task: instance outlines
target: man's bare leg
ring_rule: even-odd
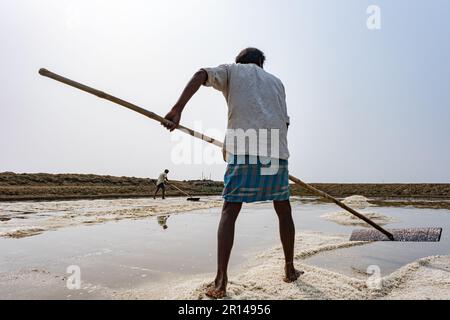
[[[162,199],[165,199],[165,190],[166,190],[164,186],[162,189]]]
[[[233,203],[224,201],[221,218],[218,230],[218,268],[216,277],[214,283],[213,288],[210,288],[206,293],[206,295],[212,298],[223,298],[226,294],[226,288],[228,280],[227,275],[227,269],[230,256],[234,240],[235,223],[241,209],[243,203]]]
[[[160,188],[158,187],[157,187],[154,195],[154,199],[156,199],[157,194]]]
[[[274,201],[274,207],[276,212],[279,219],[279,231],[285,257],[285,277],[282,279],[286,282],[292,282],[296,280],[304,272],[295,269],[293,261],[294,255],[295,229],[294,223],[292,217],[292,212],[290,203],[289,199],[285,201]]]

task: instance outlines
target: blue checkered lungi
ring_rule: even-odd
[[[283,201],[288,200],[290,196],[289,183],[288,161],[283,159],[273,159],[268,164],[266,160],[261,161],[258,157],[250,156],[234,156],[228,163],[224,178],[224,184],[223,197],[226,202],[243,202],[248,203],[262,201]],[[269,167],[271,168],[268,175]]]

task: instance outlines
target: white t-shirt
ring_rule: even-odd
[[[287,139],[287,125],[290,121],[287,111],[285,90],[281,80],[254,64],[225,64],[214,68],[204,68],[208,75],[208,79],[205,85],[216,89],[222,92],[228,104],[228,118],[227,135],[225,139],[225,148],[228,153],[239,155],[256,155],[275,158],[288,159],[289,155]],[[237,143],[238,139],[230,139],[230,134],[239,134],[238,131],[229,129],[242,129],[246,133],[250,129],[257,134],[257,143],[249,143],[250,139],[246,139],[246,144]],[[272,144],[273,137],[278,141],[278,146]],[[261,142],[266,145],[267,151],[260,147]],[[266,129],[267,139],[260,129]],[[230,140],[236,141],[230,144]]]
[[[164,172],[160,174],[157,181],[157,185],[158,185],[165,182],[167,178],[167,174]]]

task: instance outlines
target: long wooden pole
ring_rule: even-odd
[[[189,197],[193,197],[191,195],[186,192],[182,190],[172,183],[168,185],[173,187],[184,194]]]
[[[152,112],[126,101],[101,91],[56,74],[46,69],[43,68],[39,70],[39,74],[94,95],[100,98],[105,99],[134,111],[163,124],[171,125],[172,122]],[[295,177],[290,174],[289,179],[293,182],[322,197],[333,202],[339,206],[367,223],[387,236],[390,240],[395,240],[392,234],[370,219],[346,205],[342,202],[328,194],[315,188]],[[184,126],[179,125],[177,129],[192,136],[222,148],[223,144],[222,142],[202,134]]]

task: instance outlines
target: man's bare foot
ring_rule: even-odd
[[[293,263],[287,263],[285,267],[285,276],[283,279],[284,282],[289,283],[296,281],[300,276],[304,274],[304,271],[302,271],[295,269]]]
[[[213,299],[221,299],[225,297],[226,295],[227,278],[225,276],[224,278],[218,279],[218,278],[206,288],[206,296],[207,296]]]
[[[218,289],[214,288],[216,287],[211,287],[211,288],[207,290],[205,294],[210,298],[215,299],[221,299],[225,297],[226,295],[226,291]]]

